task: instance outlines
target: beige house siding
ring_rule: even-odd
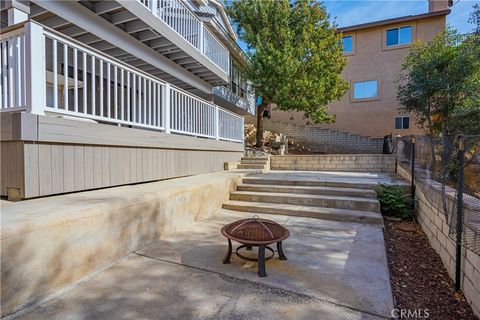
[[[1,181],[0,190],[2,196],[8,196],[8,191],[18,193],[21,198],[28,198],[79,191],[193,175],[223,170],[225,162],[239,161],[244,152],[243,144],[130,128],[43,116],[12,114],[5,114],[1,116],[2,134],[0,145],[1,151]],[[32,126],[37,129],[32,131]]]
[[[353,35],[353,53],[346,55],[347,64],[342,76],[353,86],[353,81],[378,80],[378,86],[379,98],[357,101],[353,97],[353,90],[347,91],[341,101],[331,103],[327,107],[329,112],[336,115],[336,123],[328,125],[324,124],[319,127],[337,130],[377,138],[392,133],[396,135],[398,130],[395,130],[394,117],[400,115],[405,115],[397,108],[401,107],[397,101],[397,86],[396,81],[400,73],[401,65],[410,49],[410,45],[391,48],[385,47],[385,31],[391,28],[405,26],[413,26],[412,34],[413,40],[427,41],[431,39],[445,27],[446,19],[444,14],[417,20],[348,31],[344,35]],[[272,110],[272,120],[283,121],[299,125],[313,125],[312,121],[305,118],[302,112],[287,112]],[[401,135],[420,134],[424,131],[416,126],[414,117],[410,115],[410,129],[398,131]]]

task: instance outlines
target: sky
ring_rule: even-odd
[[[323,0],[332,21],[336,21],[337,25],[341,27],[404,16],[424,13],[428,12],[428,0],[329,0]],[[467,33],[473,31],[473,25],[468,23],[468,18],[474,4],[480,2],[480,0],[454,0],[454,4],[451,9],[451,13],[447,17],[447,24],[451,25],[462,33]],[[245,45],[239,41],[240,48],[245,49]]]

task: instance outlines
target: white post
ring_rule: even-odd
[[[45,92],[46,80],[46,63],[45,42],[45,38],[42,27],[34,22],[31,21],[25,24],[25,44],[26,96],[26,100],[27,112],[35,114],[43,115],[46,104],[46,96]]]
[[[152,13],[156,16],[158,16],[158,0],[151,0],[150,3],[150,7],[151,5],[150,9]]]
[[[200,21],[199,39],[199,49],[201,53],[204,53],[204,25],[203,21]]]
[[[12,0],[8,1],[1,1],[5,3],[5,8],[3,9],[7,9],[7,20],[8,26],[10,26],[21,23],[28,20],[30,12],[30,4],[18,1],[19,0]]]
[[[163,120],[165,131],[166,133],[170,133],[170,85],[171,84],[167,83],[164,86],[164,91],[162,105]]]
[[[219,131],[220,127],[219,120],[219,106],[217,105],[215,105],[215,136],[216,140],[219,140]]]

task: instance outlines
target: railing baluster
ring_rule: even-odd
[[[111,80],[111,67],[110,63],[108,63],[106,64],[107,68],[107,101],[106,105],[107,109],[107,117],[110,118],[111,118],[111,85],[112,87]]]
[[[83,53],[83,97],[83,113],[86,114],[87,114],[87,92],[88,88],[87,83],[87,55],[85,51]]]
[[[121,120],[124,120],[125,114],[125,109],[124,111],[125,106],[124,101],[125,103],[125,98],[124,81],[124,71],[121,67],[120,69],[121,75],[121,94],[120,92],[121,100]]]
[[[152,118],[152,125],[157,126],[155,125],[160,125],[156,123],[157,106],[156,104],[157,98],[156,100],[157,89],[157,85],[156,83],[152,83],[152,104],[153,111]]]
[[[117,67],[118,66],[114,65],[114,101],[113,106],[114,104],[114,118],[117,119],[118,119],[118,72]]]
[[[7,58],[7,54],[8,54],[7,50],[8,44],[7,40],[2,42],[2,70],[3,86],[2,95],[3,105],[6,107],[12,107],[11,105],[9,106],[7,100],[8,95],[7,93],[9,89],[8,79]]]
[[[58,75],[57,68],[57,63],[58,65],[57,56],[57,40],[55,39],[54,38],[52,47],[52,51],[53,57],[52,55],[53,69],[53,94],[54,102],[53,106],[56,110],[58,107],[58,84],[57,73]]]
[[[73,51],[73,56],[74,62],[73,66],[74,78],[74,112],[78,112],[78,55],[77,48],[74,48]]]
[[[68,92],[69,88],[68,79],[69,81],[68,72],[68,47],[66,43],[63,44],[64,47],[63,49],[64,71],[64,101],[63,105],[65,110],[68,110],[68,104],[69,106],[68,99]]]
[[[101,58],[99,61],[99,100],[100,116],[104,117],[104,95],[103,97],[104,85],[103,66],[103,61]]]
[[[146,82],[147,82],[146,78],[142,78],[143,90],[143,105],[142,103],[143,122],[141,123],[145,124],[147,123],[147,119],[146,115],[147,105],[146,107],[147,101],[147,86]]]
[[[92,105],[91,107],[92,115],[96,115],[96,95],[95,91],[96,87],[95,64],[95,57],[93,56],[91,56],[91,97]]]
[[[149,106],[148,117],[148,124],[151,125],[152,125],[152,114],[153,110],[152,101],[152,82],[150,81],[148,81],[148,93],[149,91],[148,98],[149,98],[148,102]]]
[[[137,122],[137,106],[136,102],[137,102],[136,98],[137,94],[136,85],[136,75],[134,74],[132,74],[133,96],[132,94],[133,110],[133,121],[136,122]]]
[[[16,47],[16,54],[15,58],[16,64],[16,96],[17,106],[22,106],[22,77],[23,73],[21,71],[22,60],[21,55],[21,37],[22,36],[18,35],[15,37]]]
[[[130,99],[131,95],[131,89],[130,82],[131,74],[128,70],[127,72],[127,121],[131,121],[131,103]]]

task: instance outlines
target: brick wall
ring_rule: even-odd
[[[382,153],[383,139],[368,137],[336,130],[326,129],[314,126],[304,126],[283,122],[264,119],[264,124],[265,130],[284,134],[289,139],[304,146],[314,152],[318,152],[338,154],[350,154],[354,153],[363,154],[378,154]]]
[[[416,182],[416,198],[417,218],[431,245],[440,256],[451,278],[455,279],[455,242],[449,238],[449,227],[444,216],[442,201],[441,184],[431,181]],[[466,248],[462,248],[461,275],[461,288],[467,300],[472,307],[475,314],[480,317],[480,256]],[[411,181],[410,171],[398,166],[398,173],[407,180]],[[468,198],[466,202],[464,208],[466,217],[469,212]],[[453,197],[447,198],[447,204],[450,209],[452,207]]]
[[[286,155],[282,156],[272,155],[270,159],[271,167],[272,170],[297,170],[330,171],[343,171],[378,172],[394,172],[395,166],[395,155],[371,154],[357,154],[349,155],[337,154],[335,155]]]

